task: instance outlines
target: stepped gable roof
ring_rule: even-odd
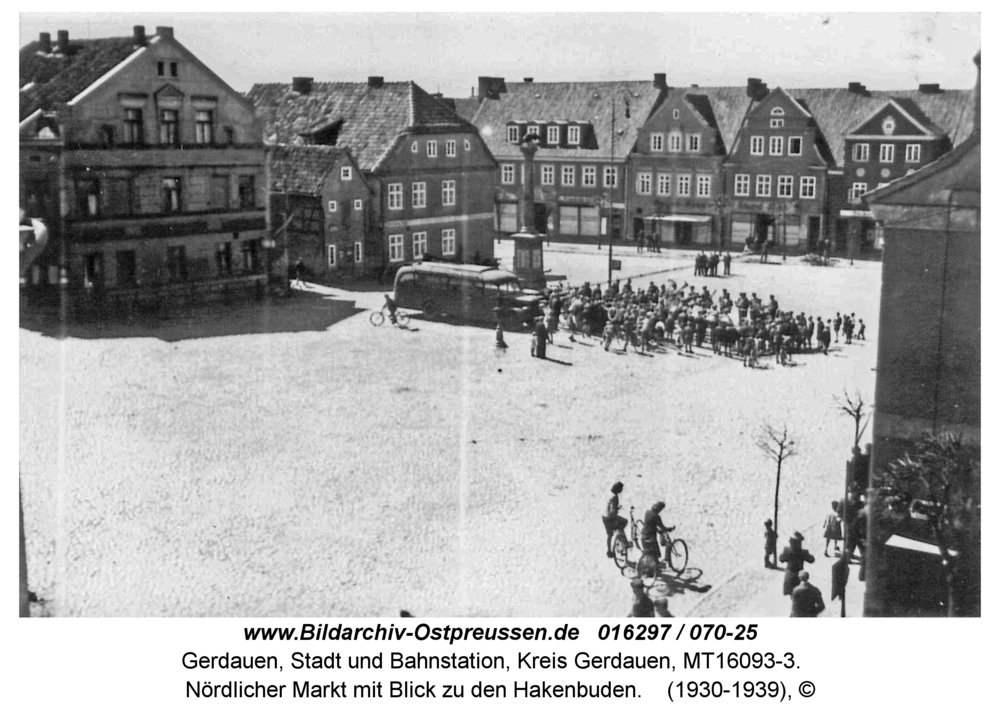
[[[426,129],[447,130],[468,130],[472,127],[446,104],[433,97],[417,85],[411,82],[387,82],[379,87],[371,87],[367,83],[325,82],[313,83],[309,92],[304,94],[294,91],[291,84],[275,83],[254,85],[246,96],[254,104],[263,124],[265,142],[272,144],[307,144],[312,133],[340,124],[335,146],[349,150],[362,171],[374,171],[404,133],[414,130]]]
[[[270,153],[270,170],[271,184],[270,191],[318,196],[328,176],[341,158],[349,155],[346,149],[333,146],[311,145],[292,145],[282,144],[273,147]]]
[[[494,157],[522,158],[519,146],[506,142],[506,124],[512,121],[583,122],[592,124],[597,149],[587,149],[580,147],[550,148],[539,146],[535,159],[611,158],[612,105],[615,105],[615,128],[618,135],[614,144],[615,157],[624,160],[635,144],[639,130],[650,114],[660,94],[650,81],[616,81],[611,82],[555,82],[505,83],[507,91],[499,94],[499,99],[484,99],[472,119]],[[624,98],[629,100],[629,118],[625,116]]]
[[[99,80],[117,65],[141,48],[134,47],[133,37],[120,37],[69,41],[69,52],[65,55],[58,52],[56,42],[52,43],[53,53],[41,54],[41,43],[36,40],[21,48],[19,52],[19,87],[33,83],[29,89],[20,92],[19,122],[38,110],[51,111],[59,104],[68,102]]]

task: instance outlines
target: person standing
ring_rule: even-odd
[[[858,328],[857,339],[862,341],[865,340],[865,325],[863,319],[858,319]]]
[[[833,326],[834,342],[839,342],[839,335],[843,322],[843,320],[840,313],[838,311],[833,322]]]
[[[825,519],[824,526],[824,537],[826,541],[824,549],[824,556],[829,557],[828,550],[830,541],[834,541],[834,548],[835,554],[838,550],[838,542],[843,538],[842,533],[840,511],[840,506],[838,501],[832,501],[832,510]]]
[[[602,518],[607,534],[607,557],[611,558],[615,555],[612,549],[612,539],[615,534],[620,532],[624,537],[624,528],[628,525],[628,520],[619,514],[620,507],[619,496],[623,490],[624,486],[621,481],[616,481],[611,488],[611,497],[607,502],[605,511]]]
[[[800,532],[796,531],[790,538],[789,545],[784,548],[778,560],[785,564],[785,571],[783,587],[783,594],[787,596],[792,594],[793,589],[799,584],[799,573],[803,568],[805,563],[811,563],[815,562],[815,557],[802,547],[804,539]]]
[[[731,270],[732,256],[728,250],[723,258],[724,274],[726,276],[731,275]]]
[[[545,326],[544,317],[540,316],[535,318],[534,331],[534,338],[532,344],[532,355],[537,358],[546,359],[546,350],[548,339],[548,333]]]
[[[764,523],[765,529],[765,544],[764,567],[770,569],[777,569],[777,553],[776,549],[777,539],[777,534],[773,527],[773,521],[767,518]]]
[[[799,584],[791,592],[791,610],[790,617],[797,618],[815,618],[826,608],[820,590],[809,582],[809,573],[803,570],[798,573]]]
[[[305,269],[303,261],[301,257],[298,257],[294,266],[294,279],[292,284],[292,288],[305,289],[306,287],[304,280],[304,275]]]

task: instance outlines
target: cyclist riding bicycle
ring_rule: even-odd
[[[661,534],[665,535],[674,530],[675,526],[667,527],[663,524],[660,514],[665,507],[664,501],[658,501],[645,513],[641,538],[641,549],[643,553],[655,556],[658,561],[661,556],[660,549],[657,537]]]
[[[397,322],[396,312],[398,307],[396,303],[388,294],[384,294],[385,301],[385,305],[383,306],[383,310],[388,310],[391,323],[396,326]]]
[[[619,510],[619,495],[623,489],[623,482],[617,481],[611,488],[612,495],[607,503],[605,512],[602,517],[607,535],[607,557],[615,557],[612,548],[612,539],[615,533],[621,533],[624,538],[624,528],[628,525],[628,520],[618,514]]]

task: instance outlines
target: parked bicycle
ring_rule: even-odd
[[[642,519],[635,519],[634,513],[635,507],[630,506],[631,542],[626,537],[622,529],[616,534],[612,546],[615,564],[624,575],[628,569],[634,569],[639,577],[655,580],[660,577],[662,564],[652,553],[644,552],[635,563],[628,559],[629,548],[641,545],[641,536],[644,523]],[[679,576],[685,571],[688,563],[688,548],[683,539],[670,537],[670,534],[660,534],[660,543],[664,548],[666,564],[669,569]]]
[[[374,311],[370,314],[369,319],[372,325],[378,327],[383,325],[387,317],[387,310],[384,308],[378,311]],[[400,327],[405,327],[409,324],[410,318],[409,314],[403,312],[397,309],[395,316],[396,319],[395,324]]]

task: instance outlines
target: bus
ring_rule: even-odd
[[[518,277],[510,271],[481,265],[444,263],[420,262],[400,268],[396,273],[393,298],[400,307],[422,311],[428,317],[448,317],[493,324],[499,319],[506,323],[530,323],[537,315],[541,315],[540,303],[541,293],[523,289]]]

